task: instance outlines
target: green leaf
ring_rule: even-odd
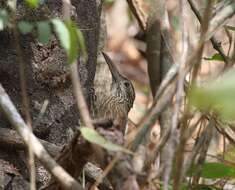
[[[104,0],[104,5],[112,5],[113,4],[115,0]]]
[[[220,54],[214,54],[213,56],[208,58],[204,58],[205,60],[212,61],[224,61],[224,60]]]
[[[212,110],[219,114],[221,118],[227,120],[231,120],[235,119],[235,100],[234,96],[235,92],[235,71],[233,68],[232,70],[224,74],[219,80],[215,81],[211,81],[202,87],[199,87],[193,86],[189,92],[189,98],[191,105],[193,105],[202,110],[207,111]]]
[[[37,8],[40,2],[39,0],[25,0],[28,5],[32,8]]]
[[[113,0],[105,0],[104,3],[113,3],[115,1]]]
[[[202,168],[202,170],[201,177],[206,178],[213,179],[220,178],[235,177],[235,169],[233,167],[226,165],[222,163],[205,163]]]
[[[235,31],[235,26],[230,26],[229,25],[225,26],[225,27],[230,30]]]
[[[6,26],[8,22],[8,12],[4,9],[0,9],[0,31],[2,31]]]
[[[52,22],[53,24],[58,37],[60,40],[61,45],[66,51],[68,58],[68,63],[70,64],[74,62],[78,55],[78,42],[77,29],[75,24],[71,21],[66,21],[65,23],[61,21],[58,19],[53,19]]]
[[[83,35],[74,22],[70,20],[68,21],[62,22],[62,21],[58,19],[54,19],[53,18],[52,23],[55,29],[55,31],[60,41],[61,46],[65,49],[68,57],[68,63],[71,64],[75,61],[78,56],[79,51],[80,49],[81,53],[85,59],[86,61],[87,57],[87,53],[86,50],[85,41]]]
[[[33,28],[33,25],[30,23],[25,21],[21,21],[18,23],[18,27],[21,33],[23,34],[27,34],[31,32]]]
[[[52,19],[51,21],[54,27],[56,33],[60,41],[61,46],[67,51],[65,52],[68,52],[70,47],[70,37],[69,30],[68,30],[66,25],[61,20],[57,19]]]
[[[126,149],[119,145],[113,143],[107,140],[103,137],[97,132],[93,129],[86,127],[82,127],[80,130],[82,135],[86,140],[90,142],[98,145],[110,151],[119,151],[127,153],[132,154],[132,152]]]
[[[69,20],[70,21],[66,21],[65,23],[68,29],[69,33],[70,41],[70,45],[68,53],[67,51],[68,59],[68,63],[71,64],[75,61],[78,56],[78,40],[77,29],[76,25],[73,21]]]
[[[37,22],[38,39],[38,40],[40,40],[38,41],[44,44],[48,43],[50,39],[52,34],[51,32],[51,28],[49,22],[45,21],[39,21],[41,22]]]
[[[79,29],[77,29],[77,33],[79,45],[79,49],[80,49],[82,54],[85,59],[86,61],[87,59],[87,53],[86,48],[85,41],[84,37],[82,33]]]

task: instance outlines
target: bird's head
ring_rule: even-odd
[[[108,64],[110,72],[111,72],[112,76],[111,92],[113,96],[117,97],[121,104],[122,103],[123,103],[127,105],[128,111],[130,110],[133,105],[135,97],[135,93],[134,88],[130,80],[120,74],[116,67],[110,58],[106,53],[102,52],[107,64]]]

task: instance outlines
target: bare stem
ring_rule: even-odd
[[[22,100],[23,108],[23,112],[26,118],[26,121],[27,125],[32,132],[32,122],[30,113],[30,109],[28,96],[27,91],[27,78],[25,70],[26,70],[26,66],[24,61],[23,58],[23,54],[20,45],[20,36],[18,30],[17,31],[16,12],[17,0],[15,0],[15,9],[13,15],[13,33],[15,40],[16,50],[18,58],[19,64],[20,83]],[[28,147],[29,162],[30,174],[30,189],[32,190],[36,190],[36,170],[35,165],[34,156],[31,145],[31,143],[29,140]]]
[[[70,71],[72,83],[74,93],[79,111],[81,118],[86,127],[94,128],[93,127],[93,126],[89,111],[83,94],[80,82],[78,72],[78,68],[76,60],[75,62],[70,65]],[[70,12],[71,4],[70,0],[63,0],[63,18],[69,20],[70,18]]]
[[[228,64],[228,60],[225,54],[223,49],[220,44],[219,44],[217,39],[213,36],[212,36],[210,40],[212,44],[214,49],[218,51],[218,52],[221,56],[226,64],[226,65]],[[199,11],[197,10],[196,6],[193,1],[194,0],[188,0],[188,2],[192,10],[196,16],[199,22],[202,23],[202,18]]]

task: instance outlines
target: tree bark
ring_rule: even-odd
[[[64,145],[70,138],[70,128],[74,128],[79,125],[79,118],[72,92],[71,84],[68,75],[66,56],[64,51],[60,46],[58,41],[54,36],[48,44],[44,45],[39,43],[35,38],[35,34],[29,35],[20,35],[20,45],[23,52],[23,59],[26,64],[27,86],[27,90],[30,102],[30,111],[33,122],[33,129],[46,132],[42,139],[55,143],[57,145]],[[72,15],[78,26],[84,35],[88,54],[88,59],[87,64],[80,59],[78,64],[80,79],[84,94],[90,109],[93,103],[92,100],[94,96],[93,83],[95,75],[99,39],[100,19],[102,4],[101,0],[75,0],[71,2],[75,9]],[[0,32],[0,82],[4,87],[19,111],[23,111],[19,83],[19,72],[18,59],[14,44],[15,40],[12,35],[11,28]],[[61,13],[62,3],[59,1],[49,0],[37,9],[31,9],[27,7],[23,1],[18,1],[17,8],[17,20],[24,20],[31,21],[46,20],[57,17],[61,18],[62,12]],[[5,119],[4,115],[0,111],[0,126],[4,128],[11,128],[10,123]],[[37,119],[45,100],[50,101],[41,119]],[[21,173],[24,179],[28,179],[28,173]],[[1,7],[5,6],[5,1],[0,0]],[[7,161],[11,161],[16,158],[9,156]],[[17,168],[20,172],[22,168]],[[9,152],[5,154],[11,154]]]

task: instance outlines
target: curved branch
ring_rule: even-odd
[[[83,190],[82,186],[65,171],[62,167],[57,164],[54,160],[47,152],[43,146],[30,130],[18,112],[5,91],[2,85],[0,83],[0,107],[7,117],[9,121],[16,129],[19,134],[23,139],[26,144],[32,143],[31,144],[31,146],[34,153],[37,157],[48,170],[58,181],[65,189]]]

